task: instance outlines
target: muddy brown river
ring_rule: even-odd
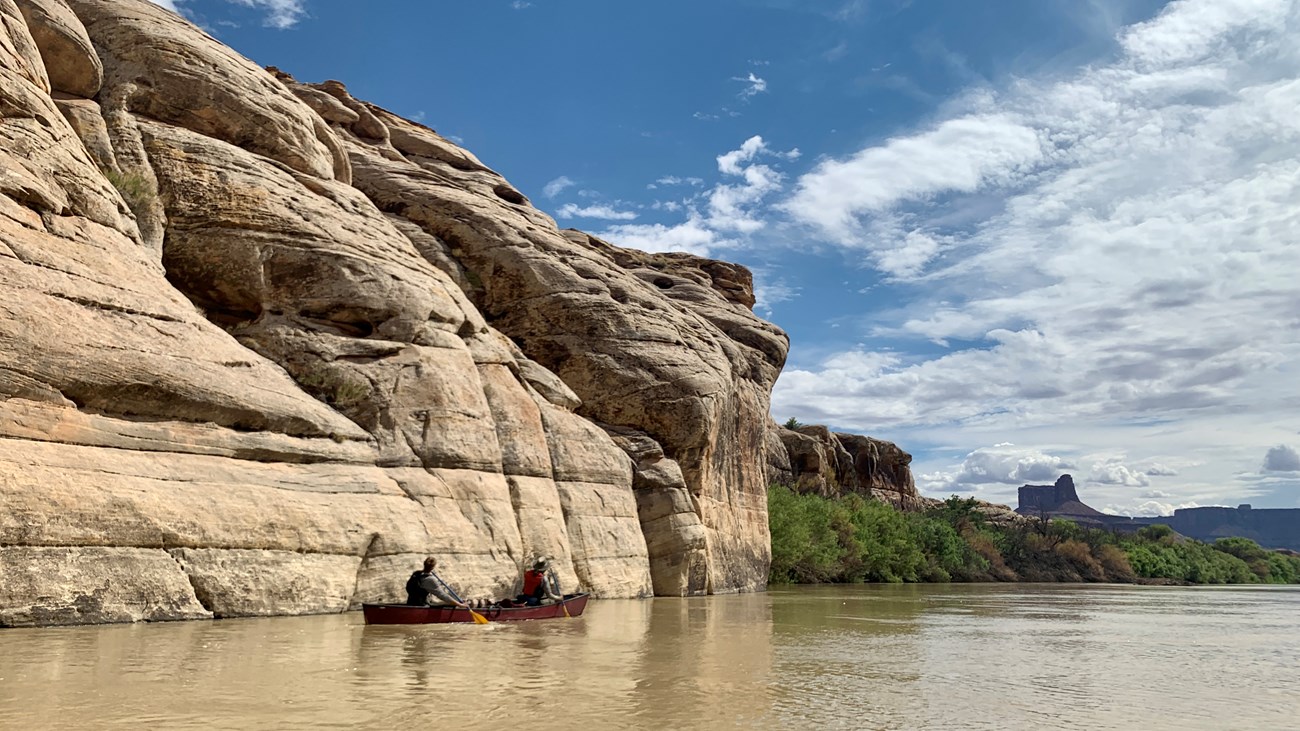
[[[478,626],[366,627],[359,613],[315,617],[0,631],[0,729],[436,729],[716,729],[1300,729],[1300,589],[1111,587],[1020,585],[781,588],[765,594],[678,600],[592,602],[583,618]]]

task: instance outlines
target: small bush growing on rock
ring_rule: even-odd
[[[794,417],[790,417],[784,424],[784,428],[791,430],[797,430],[804,425]]]
[[[143,175],[138,173],[120,171],[112,169],[103,169],[102,171],[105,177],[118,191],[130,208],[134,211],[149,205],[157,198],[157,190],[153,182]]]
[[[341,371],[322,366],[298,375],[297,380],[299,384],[319,399],[339,409],[349,409],[363,402],[371,396],[372,390],[368,382]]]

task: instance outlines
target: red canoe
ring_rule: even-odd
[[[399,604],[362,604],[365,624],[416,624],[439,623],[467,623],[474,622],[469,610],[453,607],[427,607]],[[534,606],[502,607],[486,607],[473,610],[493,622],[561,618],[567,616],[576,618],[584,612],[590,594],[583,593],[574,595],[559,603]]]

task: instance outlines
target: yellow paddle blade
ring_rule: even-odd
[[[571,618],[571,616],[568,609],[567,608],[567,604],[562,604],[562,607],[564,612],[564,616],[567,618]]]
[[[469,611],[475,624],[488,624],[489,620],[484,616],[470,609]]]

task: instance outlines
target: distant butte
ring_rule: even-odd
[[[1247,537],[1267,548],[1300,550],[1300,509],[1255,509],[1246,503],[1237,507],[1202,507],[1177,509],[1173,516],[1130,517],[1107,514],[1090,507],[1079,499],[1072,475],[1064,474],[1052,485],[1025,485],[1019,488],[1019,505],[1015,512],[1028,517],[1062,518],[1080,523],[1109,528],[1132,529],[1146,525],[1163,524],[1188,537],[1207,542],[1226,537]]]

